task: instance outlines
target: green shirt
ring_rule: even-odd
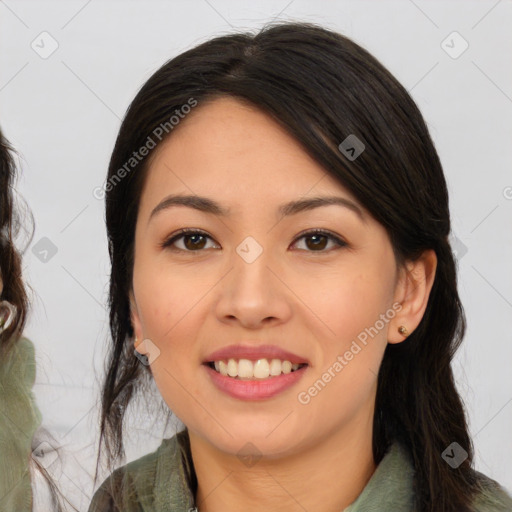
[[[194,497],[197,489],[197,482],[193,468],[188,433],[186,429],[169,439],[165,439],[157,450],[116,470],[107,478],[96,492],[88,512],[191,512],[196,509]],[[413,482],[414,470],[408,452],[398,443],[394,443],[389,449],[359,496],[344,512],[413,512]],[[482,491],[474,504],[474,512],[512,512],[512,498],[493,480],[477,472],[482,482]],[[112,490],[113,485],[123,487],[121,502],[114,502]]]
[[[36,405],[32,390],[35,381],[36,367],[34,346],[28,338],[20,338],[0,363],[0,511],[5,512],[30,512],[32,508],[32,494],[30,470],[30,460],[32,452],[32,441],[34,434],[42,420],[41,414]]]

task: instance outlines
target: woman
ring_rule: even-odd
[[[45,447],[40,438],[45,429],[40,426],[42,417],[36,403],[32,389],[36,373],[35,353],[33,343],[22,335],[28,311],[28,302],[21,271],[21,254],[15,243],[16,237],[22,227],[20,219],[14,206],[13,194],[16,171],[13,158],[13,149],[0,131],[0,510],[4,512],[61,511],[66,500],[47,471],[43,460]],[[68,510],[76,510],[72,505]]]
[[[106,185],[106,217],[111,261],[110,324],[113,341],[103,391],[101,434],[111,467],[124,455],[122,429],[125,410],[145,382],[153,379],[169,409],[184,423],[186,429],[163,441],[158,450],[116,470],[96,492],[89,511],[123,510],[185,511],[196,507],[202,512],[233,510],[457,511],[512,510],[512,500],[497,483],[472,469],[473,447],[450,364],[465,332],[464,312],[457,292],[455,263],[449,243],[450,223],[447,188],[441,164],[420,112],[403,87],[374,57],[344,36],[311,24],[295,23],[267,27],[258,34],[222,35],[168,61],[143,85],[126,114],[111,158]]]
[[[21,257],[15,247],[14,240],[19,223],[14,215],[12,188],[15,176],[15,168],[9,143],[0,131],[0,223],[1,227],[0,236],[0,376],[0,485],[0,510],[5,511],[31,511],[33,503],[30,474],[30,465],[33,436],[41,421],[41,415],[35,403],[31,389],[35,379],[35,361],[33,344],[27,338],[20,338],[25,323],[28,305],[27,298],[21,275]]]

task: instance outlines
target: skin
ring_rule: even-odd
[[[378,371],[386,345],[406,340],[397,330],[402,324],[412,333],[423,316],[435,275],[436,255],[430,250],[398,272],[388,235],[360,204],[364,221],[349,209],[333,204],[281,218],[276,210],[283,202],[320,195],[341,196],[358,204],[354,197],[309,156],[295,140],[264,112],[232,98],[223,98],[199,106],[181,122],[153,156],[141,198],[136,228],[133,288],[131,295],[132,321],[138,341],[149,338],[151,345],[136,343],[139,353],[157,354],[150,367],[165,402],[189,429],[193,461],[198,480],[197,502],[200,512],[269,511],[340,511],[357,498],[376,468],[372,453],[372,427]],[[312,362],[299,383],[274,397],[259,402],[234,399],[217,389],[201,364],[209,353],[241,340],[278,345]],[[307,390],[350,347],[353,340],[397,303],[401,309],[307,405],[297,401],[298,392]],[[178,193],[206,196],[233,210],[232,215],[224,218],[180,205],[161,211],[149,220],[151,211],[168,195]],[[264,250],[252,264],[241,258],[235,248],[248,236],[252,236]],[[208,238],[178,238],[172,247],[162,248],[158,245],[183,227],[204,230]],[[304,229],[326,229],[347,243],[341,248],[331,239],[298,236]],[[248,441],[254,445],[254,454],[262,457],[252,466],[245,464],[236,454]]]

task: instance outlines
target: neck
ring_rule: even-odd
[[[309,510],[317,512],[329,512],[343,510],[357,498],[376,469],[372,449],[372,437],[373,415],[362,420],[354,421],[353,425],[331,433],[306,449],[301,449],[286,457],[269,459],[263,454],[257,463],[244,465],[236,454],[230,454],[219,450],[208,441],[189,430],[191,452],[198,483],[196,502],[199,512],[237,512],[241,510],[252,512],[267,510],[291,512]]]

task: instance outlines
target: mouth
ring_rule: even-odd
[[[308,363],[292,363],[286,360],[272,359],[260,359],[253,361],[246,359],[230,359],[226,360],[209,361],[202,364],[207,366],[219,374],[236,380],[257,381],[268,380],[299,371],[308,366]]]

